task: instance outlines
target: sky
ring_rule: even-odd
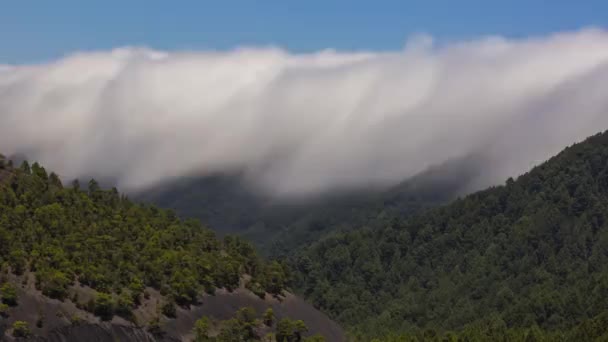
[[[475,0],[447,1],[430,0],[422,1],[346,1],[324,0],[290,1],[273,0],[259,1],[167,1],[141,0],[125,1],[115,0],[93,1],[58,0],[54,1],[5,1],[0,6],[0,64],[42,63],[76,51],[105,50],[123,46],[142,46],[163,50],[225,50],[243,46],[277,46],[293,52],[307,52],[325,49],[348,50],[400,50],[408,38],[415,34],[424,33],[431,35],[440,43],[496,35],[513,38],[575,30],[588,26],[608,27],[608,2],[600,0],[577,1],[551,0],[521,0],[499,1]]]

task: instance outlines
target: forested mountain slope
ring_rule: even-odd
[[[549,336],[550,340],[590,340],[606,333],[608,312],[608,133],[602,133],[568,148],[555,157],[515,180],[509,179],[505,185],[490,188],[412,218],[396,222],[381,229],[353,229],[349,232],[333,234],[300,251],[292,260],[296,273],[297,288],[318,307],[363,336],[379,336],[398,332],[429,337],[451,330],[485,339],[523,339],[527,336]]]
[[[277,256],[288,254],[295,248],[315,241],[323,235],[333,231],[359,226],[381,227],[396,219],[405,217],[453,199],[464,190],[479,169],[479,163],[473,158],[466,158],[441,165],[397,185],[384,188],[373,187],[325,193],[305,199],[273,198],[253,189],[243,181],[238,173],[179,179],[135,194],[135,199],[172,209],[182,217],[196,217],[220,232],[240,235],[255,243],[263,252]]]
[[[340,338],[341,331],[322,314],[300,301],[270,302],[276,298],[292,298],[285,290],[287,278],[285,266],[277,262],[267,262],[257,255],[253,246],[241,238],[230,236],[219,239],[214,232],[194,220],[180,220],[173,212],[146,205],[135,204],[114,189],[104,190],[92,179],[84,191],[77,182],[65,188],[55,173],[49,173],[37,163],[30,166],[26,161],[17,169],[1,157],[0,166],[0,331],[12,331],[13,336],[23,336],[31,333],[48,333],[50,327],[105,321],[120,322],[126,326],[145,327],[153,336],[168,331],[179,337],[189,333],[197,317],[192,314],[201,308],[213,318],[218,308],[229,307],[216,300],[226,291],[240,293],[234,300],[247,306],[275,307],[279,319],[290,313],[307,312],[305,319],[314,323],[310,331],[328,329]],[[239,334],[244,323],[235,321],[230,334]],[[204,306],[215,301],[215,307]]]

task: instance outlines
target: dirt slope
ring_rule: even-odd
[[[18,305],[9,309],[9,314],[7,318],[0,317],[0,339],[4,341],[13,341],[10,328],[15,321],[19,320],[28,322],[30,329],[38,341],[62,342],[69,341],[181,341],[188,341],[192,339],[191,331],[195,321],[202,316],[207,316],[213,320],[225,320],[233,317],[235,312],[240,308],[249,306],[254,308],[260,317],[267,308],[272,308],[278,321],[284,317],[303,320],[309,329],[309,335],[318,334],[325,336],[328,341],[345,341],[345,334],[338,324],[300,298],[289,293],[280,299],[267,295],[263,300],[244,288],[240,288],[232,292],[217,290],[215,295],[204,295],[200,297],[201,304],[187,308],[177,308],[177,319],[160,318],[161,327],[165,333],[162,339],[156,338],[146,331],[145,326],[157,315],[159,303],[162,303],[162,298],[157,290],[147,289],[151,297],[144,301],[134,312],[138,325],[116,316],[109,322],[101,322],[99,318],[79,308],[69,299],[63,301],[47,298],[35,289],[33,273],[24,276],[16,277],[11,275],[9,281],[16,285],[18,290]],[[86,302],[92,295],[93,291],[89,288],[76,285],[71,289],[71,293],[78,293],[79,301]],[[42,325],[37,324],[41,320]]]

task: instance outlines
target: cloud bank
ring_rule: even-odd
[[[104,52],[76,53],[46,64],[0,66],[0,151],[5,154],[22,153],[47,165],[66,179],[87,175],[115,179],[123,189],[140,189],[174,177],[240,170],[255,184],[275,194],[309,194],[328,189],[374,184],[390,185],[448,160],[475,155],[487,161],[478,181],[484,184],[503,181],[506,177],[518,175],[572,143],[608,128],[608,32],[598,29],[585,30],[517,40],[494,37],[435,46],[429,37],[413,38],[402,51],[353,53],[328,50],[298,55],[276,48],[243,48],[225,52],[212,51],[168,53],[139,48],[125,48]]]

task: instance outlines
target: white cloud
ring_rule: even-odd
[[[4,154],[23,153],[70,178],[85,174],[115,178],[124,189],[141,188],[174,176],[243,169],[251,180],[276,193],[294,194],[311,193],[333,187],[394,183],[450,159],[477,154],[489,161],[480,183],[497,182],[525,171],[572,143],[608,127],[608,31],[589,30],[516,40],[494,37],[433,47],[430,37],[417,38],[403,50],[390,53],[343,53],[330,50],[307,54],[294,54],[275,48],[245,48],[227,52],[163,52],[128,47],[107,52],[79,53],[43,65],[0,67],[0,149]]]

